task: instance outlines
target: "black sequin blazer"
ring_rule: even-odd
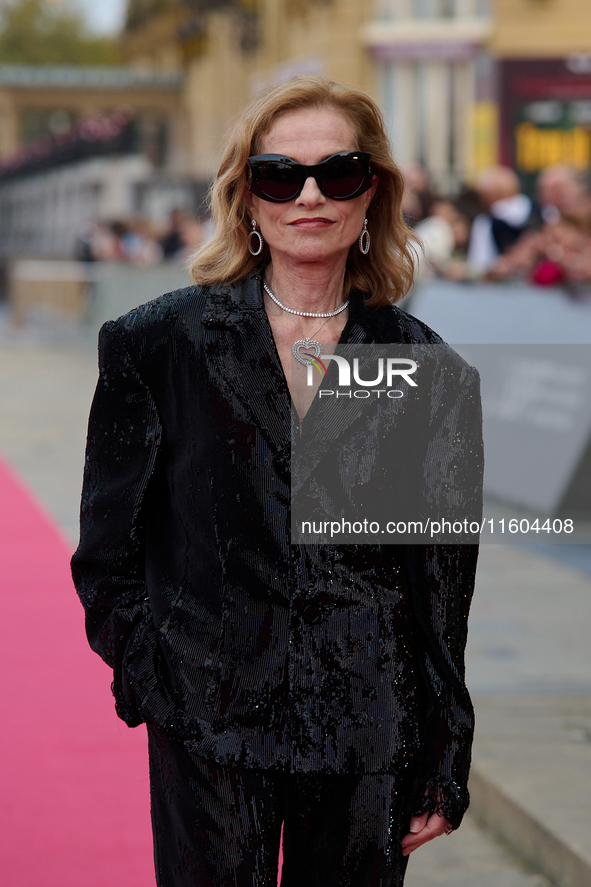
[[[476,568],[476,546],[290,545],[290,397],[262,300],[261,278],[255,275],[233,286],[192,287],[162,297],[104,326],[100,336],[100,376],[90,415],[81,512],[81,540],[72,562],[73,578],[85,611],[90,646],[113,668],[117,712],[131,727],[148,720],[189,743],[193,751],[221,762],[305,771],[397,772],[413,779],[412,812],[438,808],[457,826],[468,803],[467,784],[474,714],[464,680],[466,624]],[[371,309],[354,293],[342,343],[434,343],[442,341],[422,323],[395,307]],[[480,432],[467,432],[479,410],[478,373],[466,365],[452,430],[460,461],[481,453]]]

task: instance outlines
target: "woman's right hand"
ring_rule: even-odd
[[[436,813],[427,813],[412,817],[410,823],[410,832],[403,838],[401,843],[403,856],[407,856],[419,847],[424,844],[443,834],[448,834],[451,830],[451,825],[444,817]]]

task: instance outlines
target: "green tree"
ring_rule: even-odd
[[[88,30],[82,14],[67,6],[45,0],[0,0],[0,64],[53,65],[99,65],[120,63],[121,59],[117,38],[93,36]]]

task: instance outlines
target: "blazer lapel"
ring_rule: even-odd
[[[206,330],[204,349],[209,372],[215,374],[217,383],[229,399],[250,418],[275,450],[282,450],[289,458],[291,400],[263,304],[260,277],[256,275],[232,285],[213,287],[209,293],[203,315],[203,324]]]
[[[216,377],[216,383],[243,413],[246,421],[251,420],[269,442],[275,452],[280,451],[287,461],[291,450],[292,492],[296,493],[325,455],[340,444],[354,424],[360,425],[377,410],[372,399],[362,400],[345,397],[322,398],[317,394],[304,419],[300,438],[298,417],[292,414],[292,402],[263,304],[261,278],[257,274],[235,284],[212,287],[209,292],[203,314],[203,325],[206,331],[204,347],[208,371]],[[397,336],[379,312],[365,307],[361,293],[352,293],[349,318],[338,346],[358,345],[397,341]],[[328,375],[320,387],[336,391],[338,387],[338,368],[334,360],[328,364]],[[390,400],[388,404],[389,411],[399,409],[399,402]]]

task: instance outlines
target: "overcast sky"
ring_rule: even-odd
[[[127,4],[127,0],[70,0],[76,5],[83,9],[90,27],[95,31],[103,33],[112,33],[118,31],[122,26],[125,14]]]

